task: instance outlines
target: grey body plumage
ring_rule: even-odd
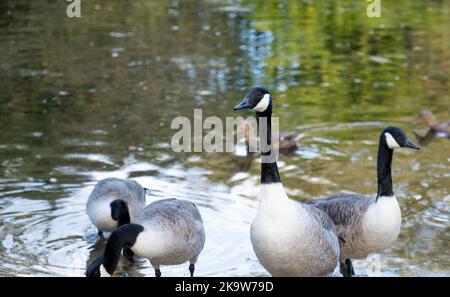
[[[357,241],[361,240],[361,235],[363,231],[363,219],[366,212],[370,205],[376,202],[375,198],[357,194],[336,194],[336,195],[323,198],[314,199],[306,203],[315,206],[324,211],[332,221],[334,224],[340,240],[340,258],[341,262],[349,258],[357,258],[365,256],[358,252],[353,253],[350,251]]]
[[[161,265],[174,265],[189,261],[193,264],[202,250],[205,242],[205,232],[202,219],[199,211],[195,204],[186,200],[172,199],[165,199],[154,202],[147,206],[141,214],[132,222],[140,225],[144,227],[144,232],[138,237],[148,238],[150,246],[145,246],[144,240],[142,244],[139,241],[135,246],[131,248],[137,255],[148,258],[155,268]],[[155,245],[153,240],[157,240],[157,244]],[[145,236],[148,229],[148,237]]]

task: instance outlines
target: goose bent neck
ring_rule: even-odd
[[[122,249],[126,246],[133,246],[139,233],[143,231],[144,228],[140,225],[136,224],[126,224],[116,229],[114,232],[113,232],[108,240],[103,257],[103,265],[109,274],[113,273],[117,266]]]

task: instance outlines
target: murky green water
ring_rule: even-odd
[[[259,166],[254,161],[247,173],[239,170],[244,158],[238,153],[173,153],[169,146],[172,133],[170,123],[175,116],[193,117],[193,108],[203,108],[203,116],[235,116],[232,107],[238,102],[246,88],[258,84],[273,90],[276,117],[280,117],[281,130],[297,131],[305,134],[294,154],[279,158],[282,178],[289,196],[302,201],[342,190],[369,193],[377,191],[375,166],[378,135],[384,125],[401,126],[412,138],[412,131],[426,132],[423,124],[413,124],[415,117],[422,108],[430,108],[442,122],[449,120],[450,38],[450,1],[382,1],[382,17],[374,20],[366,16],[366,1],[184,1],[112,1],[106,0],[82,1],[82,18],[67,18],[65,1],[12,1],[0,2],[0,275],[30,275],[83,276],[87,263],[102,252],[106,241],[98,240],[85,212],[85,201],[97,180],[111,176],[133,178],[154,191],[147,201],[168,197],[190,199],[199,206],[205,222],[207,242],[197,266],[197,276],[242,276],[267,275],[253,253],[249,237],[249,228],[257,209]],[[395,191],[402,209],[403,221],[400,237],[392,247],[379,255],[382,275],[450,275],[449,239],[450,185],[450,140],[436,137],[419,152],[402,150],[395,153],[393,170]],[[122,262],[118,274],[154,276],[147,260],[134,265]],[[189,275],[185,265],[161,269],[165,276]],[[357,274],[366,274],[367,260],[355,261]]]

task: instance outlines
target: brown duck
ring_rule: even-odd
[[[427,144],[438,135],[441,135],[445,137],[450,138],[450,121],[442,124],[438,122],[430,110],[424,108],[419,114],[415,121],[416,124],[422,121],[424,121],[429,128],[428,132],[423,136],[414,131],[413,132],[418,141],[422,146]]]

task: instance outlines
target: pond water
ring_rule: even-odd
[[[273,91],[275,116],[279,116],[281,130],[303,133],[297,151],[280,157],[279,163],[282,180],[290,198],[303,201],[341,191],[350,191],[371,194],[376,192],[376,157],[378,136],[383,127],[390,125],[400,126],[414,141],[413,131],[425,135],[426,125],[413,123],[421,108],[429,108],[442,123],[449,120],[450,35],[450,1],[382,1],[382,18],[367,18],[365,1],[249,1],[183,0],[161,1],[141,0],[114,2],[106,0],[82,1],[82,18],[67,18],[65,1],[8,1],[0,3],[0,276],[83,276],[87,265],[103,251],[105,240],[99,239],[84,210],[87,197],[97,181],[107,177],[133,178],[152,191],[146,202],[168,197],[187,199],[198,204],[205,223],[207,241],[196,268],[197,276],[259,276],[268,275],[256,259],[250,243],[249,230],[258,206],[259,165],[257,158],[246,172],[240,169],[244,158],[240,153],[174,153],[170,147],[172,119],[178,116],[193,117],[193,108],[202,108],[204,116],[236,116],[232,109],[249,86],[262,85]],[[393,157],[394,188],[403,214],[402,233],[392,247],[372,257],[382,264],[380,274],[387,276],[450,276],[450,192],[450,140],[437,136],[420,151],[398,150]],[[135,266],[121,261],[117,275],[154,276],[148,261],[141,260]],[[187,265],[162,267],[163,276],[188,276]],[[366,275],[370,260],[354,261],[357,274]]]

